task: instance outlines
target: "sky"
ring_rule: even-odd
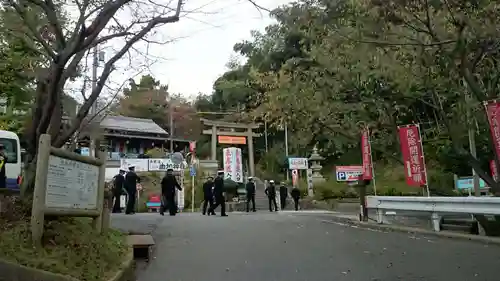
[[[188,0],[182,9],[188,11],[197,10],[181,16],[180,21],[157,29],[154,38],[161,41],[172,40],[174,41],[166,44],[137,44],[137,51],[142,52],[142,56],[132,55],[133,63],[127,57],[115,64],[117,68],[109,82],[118,86],[133,76],[137,81],[140,76],[146,74],[151,74],[163,84],[169,84],[169,92],[180,94],[187,98],[192,98],[200,93],[211,94],[214,81],[227,70],[226,63],[236,55],[233,51],[234,44],[242,41],[251,39],[251,30],[257,30],[264,31],[265,27],[273,22],[266,11],[258,9],[247,0]],[[270,10],[290,2],[290,0],[254,0],[258,5]],[[109,50],[109,46],[103,48],[108,59],[113,50]],[[140,65],[142,67],[129,67],[130,63],[135,66]]]

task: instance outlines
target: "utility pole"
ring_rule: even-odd
[[[173,113],[174,108],[173,107],[172,100],[170,97],[169,108],[169,119],[170,137],[170,153],[173,153],[174,151],[173,140],[174,130]]]
[[[99,64],[98,51],[98,49],[96,45],[93,49],[93,53],[92,74],[92,93],[97,87],[97,72]],[[96,140],[92,133],[91,138],[90,156],[98,157],[97,156],[98,152],[98,148],[96,146]],[[95,118],[94,117],[97,113],[97,98],[93,103],[91,109],[91,118]]]
[[[287,122],[286,120],[284,125],[285,135],[285,154],[288,162],[288,133],[287,126]],[[289,178],[289,170],[287,166],[286,171],[286,179],[288,182]],[[288,163],[286,164],[288,165]]]
[[[265,137],[265,150],[267,154],[268,151],[268,139],[267,124],[267,120],[265,120],[264,123],[264,129],[265,133],[264,131]]]
[[[470,153],[475,159],[477,156],[475,140],[475,130],[471,110],[471,106],[473,101],[467,89],[467,83],[463,80],[465,92],[465,98],[467,110],[467,121],[468,129],[469,145]],[[474,192],[474,196],[481,196],[480,188],[480,184],[479,177],[474,169],[472,167],[473,182]]]

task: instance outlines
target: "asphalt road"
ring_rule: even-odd
[[[140,214],[126,217],[122,215],[113,217],[113,225],[126,229],[131,228],[148,228],[153,231],[156,242],[155,256],[146,269],[138,271],[137,280],[142,281],[324,281],[332,280],[339,281],[386,281],[399,280],[410,281],[414,280],[495,281],[500,280],[498,268],[500,264],[500,247],[492,245],[483,245],[478,243],[394,232],[380,232],[329,222],[328,216],[311,213],[303,214],[257,212],[249,214],[232,214],[228,217],[205,217],[198,214],[181,214],[175,217],[161,217],[157,214]]]

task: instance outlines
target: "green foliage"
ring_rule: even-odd
[[[115,230],[109,229],[105,235],[98,235],[91,226],[91,219],[70,218],[46,222],[45,227],[43,250],[38,250],[31,245],[31,235],[29,221],[18,221],[6,228],[4,224],[0,231],[0,257],[9,261],[18,263],[22,265],[74,277],[79,280],[96,281],[111,278],[120,268],[127,254],[129,247],[126,243],[125,235]]]
[[[252,32],[253,39],[236,44],[233,49],[247,59],[246,64],[234,66],[214,83],[214,96],[203,99],[224,109],[233,106],[229,101],[245,102],[244,106],[252,120],[267,120],[271,136],[281,130],[285,121],[288,125],[290,148],[294,155],[308,155],[313,145],[318,145],[328,165],[353,163],[340,163],[341,159],[359,163],[360,159],[353,151],[359,151],[359,135],[361,126],[370,126],[374,161],[385,163],[401,163],[396,126],[414,123],[421,125],[426,160],[430,175],[431,188],[441,193],[438,189],[450,190],[452,186],[452,174],[469,175],[472,167],[495,189],[499,188],[488,174],[488,161],[494,158],[489,138],[489,129],[481,102],[498,97],[500,54],[498,47],[500,35],[495,19],[500,15],[497,3],[489,1],[466,1],[443,4],[438,1],[330,1],[314,0],[294,2],[272,12],[278,23],[267,27],[264,33]],[[468,151],[467,130],[475,128],[478,157],[473,157]],[[265,158],[261,166],[269,166],[269,156],[259,155]],[[275,155],[275,163],[281,156]]]

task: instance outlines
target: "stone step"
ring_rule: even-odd
[[[136,259],[145,259],[149,261],[151,256],[152,250],[152,249],[155,244],[154,240],[152,236],[148,234],[137,234],[135,235],[131,235],[127,236],[127,244],[133,247],[134,257]]]

